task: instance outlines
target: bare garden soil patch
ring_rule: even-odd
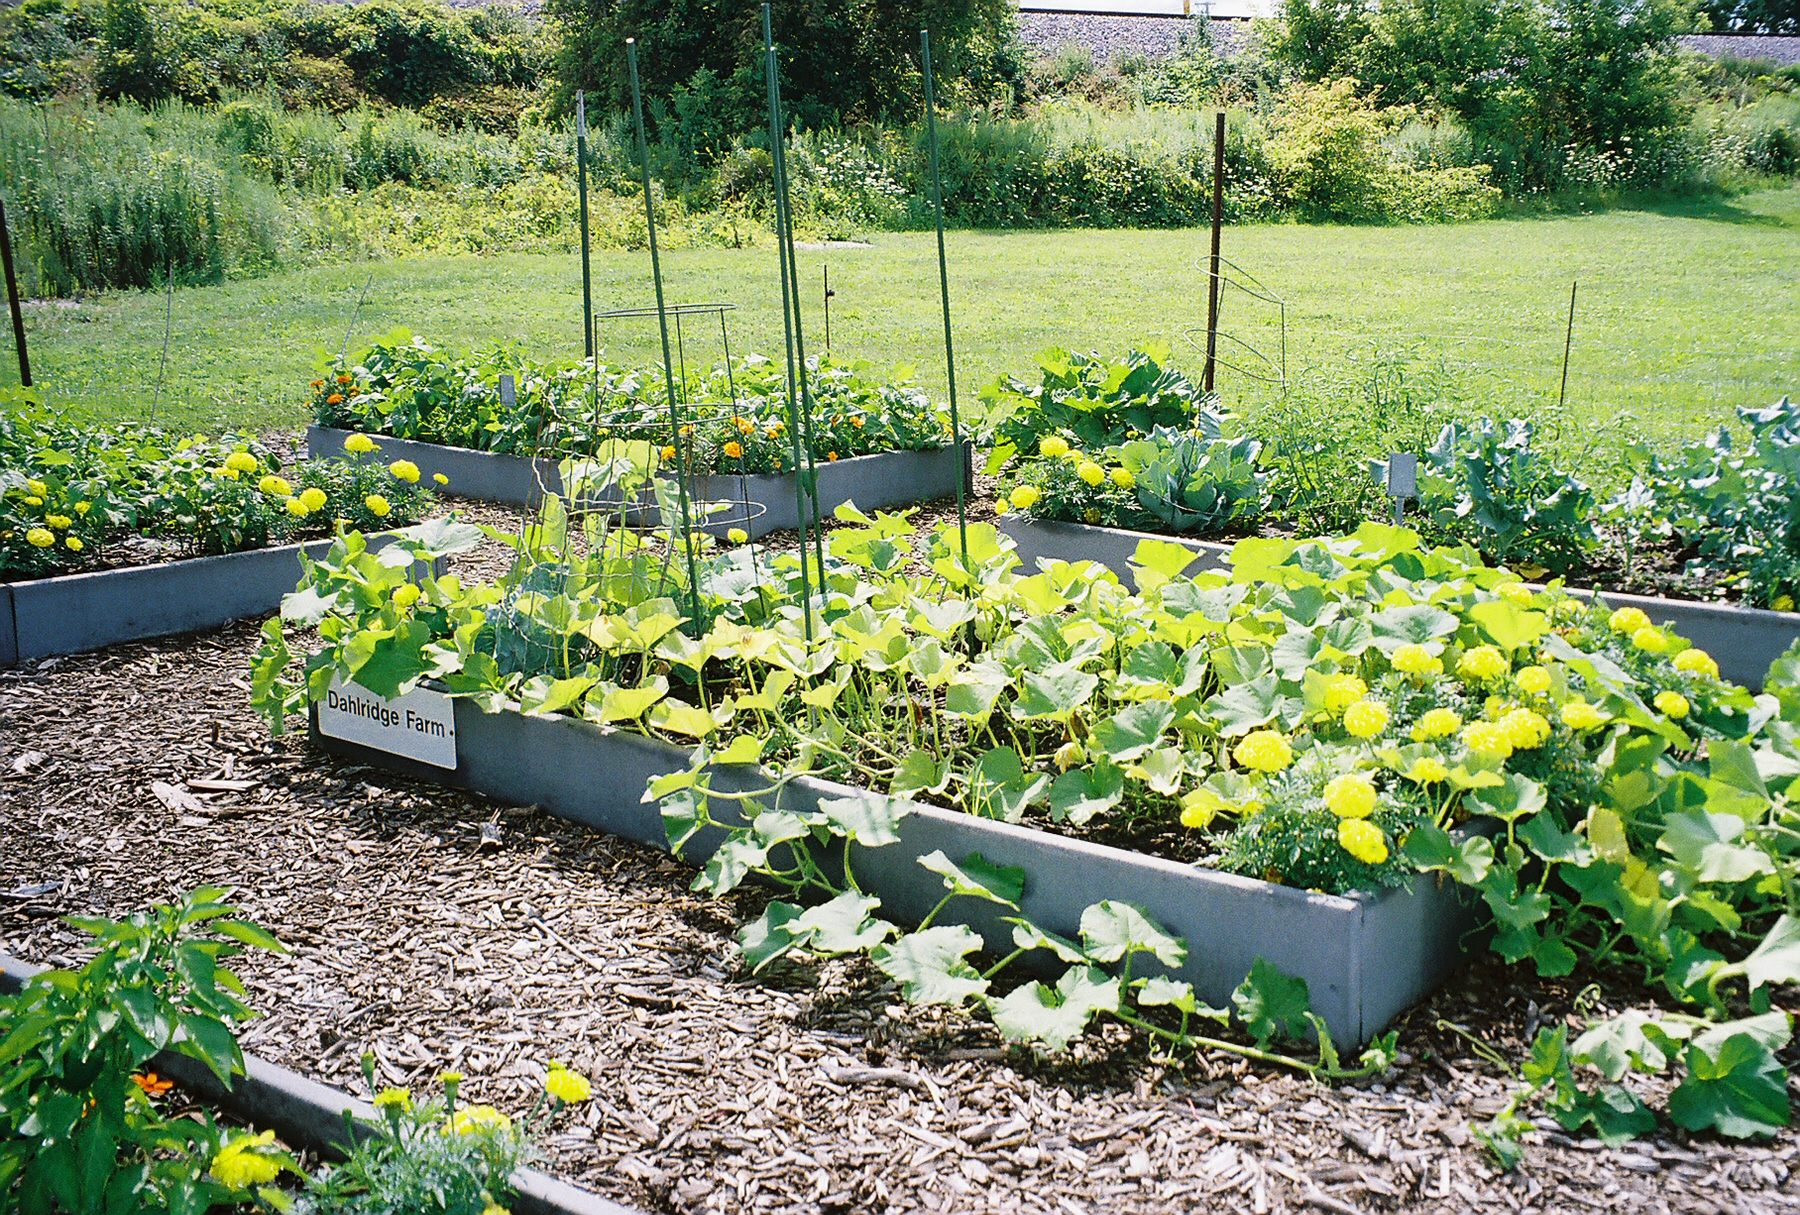
[[[121,647],[0,675],[0,947],[32,962],[62,964],[79,939],[55,918],[72,912],[118,914],[202,881],[234,885],[249,915],[277,929],[294,953],[249,959],[251,1001],[268,1015],[248,1029],[245,1047],[305,1074],[361,1093],[356,1057],[373,1049],[384,1082],[424,1085],[445,1066],[465,1072],[468,1097],[518,1112],[536,1091],[542,1065],[556,1057],[595,1076],[597,1101],[560,1123],[545,1145],[551,1171],[649,1211],[1299,1211],[1800,1211],[1800,1188],[1790,1182],[1800,1135],[1752,1145],[1668,1133],[1617,1152],[1542,1131],[1516,1175],[1493,1173],[1465,1126],[1503,1103],[1506,1080],[1443,1023],[1456,1023],[1513,1060],[1538,1026],[1645,1000],[1608,975],[1547,982],[1481,962],[1400,1022],[1402,1063],[1380,1082],[1328,1091],[1286,1074],[1211,1057],[1172,1067],[1120,1032],[1091,1035],[1065,1060],[1007,1050],[983,1023],[901,1007],[878,973],[858,963],[786,968],[759,982],[739,974],[730,934],[760,910],[755,892],[716,903],[688,893],[689,871],[665,857],[540,815],[325,759],[295,737],[272,742],[244,705],[254,621],[219,632]],[[498,848],[481,843],[488,823],[498,827]]]

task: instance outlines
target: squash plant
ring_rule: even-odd
[[[446,526],[427,526],[378,559],[350,535],[308,574],[283,614],[324,639],[298,679],[281,625],[271,621],[255,677],[256,699],[275,724],[339,677],[389,697],[429,678],[490,708],[568,714],[763,765],[775,777],[812,772],[867,789],[870,805],[916,800],[1068,831],[1104,816],[1184,823],[1201,862],[1284,883],[1341,891],[1398,884],[1424,871],[1469,885],[1496,919],[1495,950],[1546,975],[1569,974],[1578,962],[1634,968],[1660,984],[1667,1000],[1709,1020],[1767,1011],[1770,985],[1800,980],[1800,949],[1790,949],[1800,822],[1788,799],[1800,771],[1800,654],[1776,665],[1762,697],[1721,681],[1711,658],[1632,608],[1615,612],[1484,564],[1472,548],[1425,548],[1413,532],[1372,523],[1338,539],[1239,541],[1228,570],[1181,578],[1188,550],[1148,540],[1136,552],[1136,594],[1091,562],[1022,572],[1007,540],[985,525],[968,528],[967,559],[952,528],[921,538],[905,516],[840,510],[825,570],[794,555],[705,545],[689,566],[679,544],[618,529],[590,513],[577,530],[556,504],[515,538],[515,568],[492,585],[409,579],[406,552],[426,558],[461,542]],[[830,826],[772,817],[780,837],[752,837],[708,863],[746,873]],[[1750,1126],[1722,1097],[1709,1124],[1731,1134]],[[829,939],[856,942],[864,931],[842,903]],[[806,878],[795,891],[833,901],[855,892]]]

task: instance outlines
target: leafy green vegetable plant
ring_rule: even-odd
[[[995,468],[1016,453],[1042,455],[1041,441],[1056,435],[1081,450],[1098,451],[1129,438],[1147,435],[1159,427],[1176,430],[1208,427],[1207,415],[1214,412],[1213,403],[1181,372],[1169,366],[1170,350],[1166,345],[1147,344],[1118,360],[1051,347],[1037,357],[1042,376],[1036,384],[1015,375],[1003,375],[982,389],[981,396],[993,440]]]
[[[1472,425],[1448,422],[1427,452],[1419,481],[1421,506],[1448,532],[1473,544],[1493,561],[1533,566],[1563,574],[1578,564],[1596,539],[1591,521],[1597,507],[1593,493],[1585,484],[1552,465],[1532,444],[1533,425],[1514,418],[1501,427],[1485,416]]]
[[[201,1061],[226,1085],[244,1067],[232,1027],[255,1014],[241,999],[244,987],[224,963],[246,946],[280,951],[282,946],[263,929],[238,918],[221,888],[202,887],[170,904],[157,904],[120,922],[71,916],[67,923],[91,936],[95,955],[78,969],[46,971],[29,980],[17,996],[0,996],[0,1196],[22,1215],[98,1215],[126,1211],[197,1215],[212,1206],[253,1200],[252,1187],[271,1181],[293,1163],[255,1137],[235,1136],[208,1117],[170,1118],[159,1099],[168,1086],[141,1071],[159,1052],[170,1051]]]

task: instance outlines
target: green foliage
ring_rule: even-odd
[[[1734,449],[1731,431],[1723,427],[1667,458],[1640,446],[1633,453],[1643,466],[1641,474],[1607,509],[1638,536],[1674,535],[1695,552],[1689,571],[1710,581],[1738,585],[1755,604],[1778,604],[1790,610],[1800,593],[1800,504],[1792,490],[1800,471],[1800,407],[1785,397],[1766,409],[1737,411],[1749,434],[1743,450]]]
[[[346,1160],[322,1169],[291,1204],[296,1215],[411,1215],[416,1212],[449,1215],[479,1215],[512,1200],[511,1175],[535,1157],[528,1117],[516,1123],[490,1106],[456,1107],[455,1095],[460,1077],[445,1073],[446,1096],[416,1105],[405,1089],[380,1090],[377,1099],[378,1120],[357,1125],[346,1112],[346,1127],[355,1146]],[[375,1059],[365,1054],[362,1068],[371,1093],[377,1093]]]
[[[667,463],[676,459],[662,368],[630,370],[592,360],[560,364],[534,362],[512,347],[496,347],[466,355],[441,351],[402,327],[376,339],[344,365],[320,351],[321,378],[312,382],[314,418],[322,425],[514,455],[610,455],[617,444],[648,445]],[[753,353],[691,374],[677,389],[683,423],[682,454],[690,471],[732,473],[789,472],[795,463],[784,364]],[[828,354],[808,357],[805,384],[812,415],[811,458],[817,463],[893,450],[930,450],[949,443],[948,413],[937,409],[903,364],[882,373],[868,361],[836,361]],[[502,373],[514,376],[516,405],[510,410],[501,404],[498,382]]]
[[[169,1050],[202,1062],[227,1085],[244,1067],[232,1027],[255,1014],[240,998],[244,987],[225,963],[245,946],[281,950],[279,942],[222,902],[226,890],[205,886],[170,904],[157,904],[122,921],[70,917],[69,925],[90,935],[96,954],[78,969],[46,971],[29,980],[17,996],[0,996],[0,1195],[20,1215],[133,1211],[197,1215],[214,1206],[251,1200],[250,1184],[269,1182],[294,1163],[251,1137],[236,1137],[207,1117],[168,1118],[160,1098],[166,1086],[139,1073],[157,1054]],[[252,1169],[234,1170],[222,1162],[246,1154],[255,1160]]]
[[[1591,521],[1597,508],[1593,493],[1585,484],[1558,468],[1532,446],[1533,425],[1526,420],[1510,419],[1503,428],[1484,416],[1473,427],[1454,422],[1447,424],[1426,454],[1419,482],[1420,504],[1446,532],[1473,543],[1495,562],[1532,565],[1560,573],[1577,566],[1596,538]]]
[[[1097,353],[1079,354],[1052,346],[1036,357],[1041,374],[1037,383],[1007,373],[981,390],[987,424],[1003,460],[1014,452],[1041,453],[1044,439],[1070,437],[1075,447],[1093,450],[1149,433],[1157,427],[1218,429],[1214,406],[1184,374],[1168,366],[1169,348],[1149,343],[1144,350],[1132,349],[1120,360],[1106,359]]]
[[[136,535],[173,543],[182,555],[205,556],[260,548],[331,528],[340,519],[370,530],[417,520],[435,501],[428,489],[363,459],[311,461],[301,466],[296,485],[281,478],[279,461],[254,438],[229,434],[216,438],[174,436],[150,427],[84,427],[38,405],[31,394],[18,393],[13,408],[0,417],[0,578],[35,577],[71,572],[106,559],[104,545]],[[386,500],[389,509],[377,513],[367,501],[374,494]],[[300,500],[314,486],[324,496]]]

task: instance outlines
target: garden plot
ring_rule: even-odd
[[[54,893],[5,900],[0,932],[9,951],[42,964],[63,962],[76,940],[53,917],[72,912],[117,914],[201,880],[237,884],[239,901],[296,949],[247,965],[252,1003],[269,1015],[247,1034],[247,1050],[359,1092],[356,1054],[374,1048],[384,1083],[419,1079],[459,1065],[473,1098],[520,1110],[549,1057],[588,1067],[602,1100],[547,1141],[552,1171],[649,1210],[1301,1210],[1457,1211],[1628,1205],[1782,1210],[1800,1139],[1787,1130],[1763,1147],[1660,1134],[1619,1153],[1543,1131],[1530,1134],[1525,1167],[1507,1179],[1493,1174],[1464,1125],[1499,1108],[1509,1083],[1447,1025],[1455,1023],[1514,1058],[1537,1028],[1573,1016],[1588,974],[1547,982],[1482,964],[1402,1022],[1398,1067],[1377,1082],[1326,1090],[1220,1056],[1204,1056],[1183,1072],[1148,1061],[1143,1042],[1094,1036],[1064,1062],[1039,1062],[968,1019],[902,1008],[879,975],[858,962],[784,967],[757,983],[737,972],[729,935],[761,909],[755,890],[712,901],[688,892],[689,868],[546,817],[320,759],[292,740],[269,743],[235,685],[257,634],[246,624],[212,639],[127,646],[1,677],[0,836],[35,842],[0,859],[0,892],[55,881]],[[1582,1016],[1621,1006],[1636,994],[1609,987],[1581,995]],[[145,716],[142,704],[172,688],[186,713]],[[483,853],[480,826],[499,823],[501,849]],[[173,809],[157,798],[157,782],[179,795]],[[220,722],[217,731],[192,731],[194,716]],[[206,780],[255,783],[221,792]]]

